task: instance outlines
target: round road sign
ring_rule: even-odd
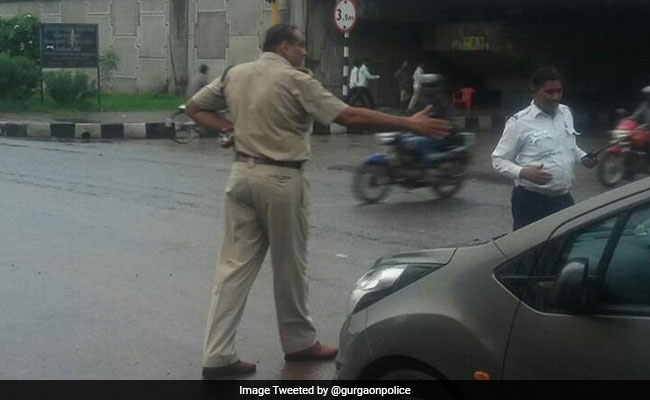
[[[358,10],[357,5],[355,0],[338,0],[338,1],[334,9],[334,22],[337,29],[343,33],[349,33],[354,26],[358,18]]]

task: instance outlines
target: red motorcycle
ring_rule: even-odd
[[[618,124],[614,130],[610,131],[611,138],[610,145],[604,151],[604,155],[599,163],[597,174],[599,180],[601,184],[607,187],[611,187],[621,182],[623,179],[634,180],[637,173],[647,173],[650,169],[650,127],[647,125],[639,125],[636,121],[629,119],[623,119]]]

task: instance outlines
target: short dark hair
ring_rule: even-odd
[[[353,65],[357,67],[361,66],[362,63],[358,60],[355,60],[353,63]]]
[[[537,89],[543,86],[545,82],[557,80],[561,80],[561,76],[558,70],[553,66],[544,66],[535,71],[532,75],[531,80],[531,84],[533,89]]]
[[[297,29],[296,25],[279,24],[268,29],[265,35],[265,39],[263,45],[263,52],[271,52],[275,50],[282,42],[286,41],[294,44],[298,40],[294,33]]]
[[[203,64],[201,64],[199,68],[199,71],[204,74],[207,73],[208,69],[209,69],[207,65]]]

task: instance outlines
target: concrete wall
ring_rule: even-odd
[[[257,59],[261,53],[261,48],[263,41],[263,36],[267,28],[271,26],[271,7],[265,0],[189,0],[189,39],[188,70],[195,74],[201,64],[206,64],[210,69],[210,77],[215,78],[221,75],[224,69],[228,66]],[[290,0],[279,0],[280,22],[286,23],[290,22]]]
[[[260,55],[264,32],[271,24],[271,6],[263,0],[44,0],[30,1],[0,1],[0,18],[29,13],[38,16],[42,22],[57,23],[96,23],[99,27],[100,53],[112,47],[119,55],[121,60],[109,87],[104,89],[120,92],[183,92],[186,84],[201,64],[209,65],[211,78],[219,76],[226,66],[254,60]],[[304,24],[304,0],[279,0],[281,22]],[[295,12],[289,12],[293,3]]]

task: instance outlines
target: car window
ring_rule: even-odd
[[[495,269],[494,274],[498,281],[502,283],[509,291],[520,299],[527,285],[536,262],[541,255],[543,246],[538,246],[513,258]]]
[[[531,307],[547,312],[561,311],[556,309],[554,295],[557,276],[560,270],[571,261],[579,259],[583,262],[587,261],[588,273],[592,281],[600,281],[598,277],[600,265],[603,259],[607,245],[612,238],[619,216],[617,215],[594,223],[567,234],[561,237],[555,238],[547,243],[532,274],[529,278],[522,300]]]
[[[588,274],[592,275],[597,273],[606,247],[612,235],[618,217],[614,217],[597,223],[575,233],[571,241],[570,239],[560,259],[555,272],[557,274],[562,267],[572,260],[579,259],[583,259],[587,260]]]
[[[612,256],[611,260],[605,271],[601,288],[598,293],[598,302],[606,304],[620,306],[650,306],[650,205],[633,212],[625,225]]]

